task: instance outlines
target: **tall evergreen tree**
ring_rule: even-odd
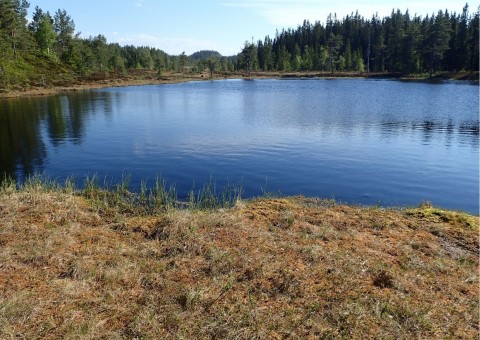
[[[433,22],[430,27],[429,34],[427,40],[427,49],[430,55],[429,66],[430,73],[432,73],[441,67],[445,51],[449,48],[450,32],[450,27],[448,19],[440,9],[436,17],[431,16]]]
[[[213,79],[213,76],[216,69],[218,60],[217,59],[215,56],[210,56],[206,61],[208,69],[210,73],[210,78]]]
[[[328,41],[328,45],[329,63],[330,71],[333,75],[334,72],[336,63],[338,62],[339,50],[342,44],[342,37],[334,34],[335,33],[331,32],[330,33]]]
[[[244,45],[244,47],[241,53],[241,60],[244,68],[250,77],[250,75],[252,70],[254,70],[256,66],[257,60],[257,50],[254,44],[247,41],[246,41]]]
[[[38,28],[42,19],[43,19],[44,13],[42,9],[37,6],[36,6],[34,10],[34,11],[31,22],[28,25],[28,29],[34,33],[35,34],[38,30]]]
[[[350,42],[350,39],[347,39],[347,40],[344,53],[345,65],[346,70],[351,70],[352,68],[352,54]]]
[[[4,41],[4,45],[10,45],[11,53],[16,56],[19,48],[28,45],[27,27],[27,12],[30,4],[25,0],[0,0],[0,30],[1,34],[0,39]]]
[[[479,6],[474,16],[471,20],[469,26],[469,38],[467,41],[468,57],[469,55],[470,59],[467,64],[466,68],[470,70],[474,70],[479,71],[479,59],[480,61],[479,52],[480,48],[479,43],[480,13],[480,6]]]
[[[69,65],[71,63],[73,54],[73,41],[75,29],[75,25],[72,19],[65,10],[59,10],[54,14],[54,27],[57,34],[57,48],[58,54],[61,60]]]

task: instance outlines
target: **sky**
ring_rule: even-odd
[[[75,22],[76,33],[81,32],[82,37],[86,38],[100,34],[104,35],[108,42],[116,42],[122,45],[149,46],[158,48],[169,54],[177,55],[184,52],[188,55],[200,50],[215,50],[226,56],[238,54],[246,41],[263,40],[267,34],[274,38],[276,30],[280,31],[284,28],[295,28],[306,19],[313,23],[316,21],[325,22],[329,13],[336,13],[339,19],[356,11],[367,19],[376,13],[381,17],[390,15],[392,9],[400,9],[403,13],[408,9],[410,13],[425,16],[447,9],[451,12],[461,13],[466,1],[422,0],[385,1],[381,0],[345,0],[341,1],[323,0],[30,0],[30,18],[36,5],[53,15],[58,9],[65,9]],[[470,3],[470,12],[477,10]]]

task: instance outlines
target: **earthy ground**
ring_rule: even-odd
[[[32,96],[43,96],[57,94],[62,92],[77,91],[83,91],[93,89],[111,87],[116,87],[178,83],[191,81],[210,80],[210,76],[208,72],[193,74],[195,73],[173,73],[169,72],[159,77],[154,70],[131,70],[124,74],[118,75],[113,74],[109,75],[93,75],[88,78],[74,81],[63,82],[62,85],[56,85],[31,87],[19,90],[0,91],[0,98],[8,98]],[[381,78],[397,78],[405,80],[437,81],[442,79],[463,80],[473,81],[478,83],[479,77],[479,72],[474,72],[442,73],[433,78],[428,78],[428,75],[420,75],[404,77],[400,74],[372,73],[368,75],[366,73],[344,72],[332,74],[329,72],[252,72],[250,76],[243,72],[230,72],[226,73],[218,72],[214,75],[214,79],[231,78],[280,78],[284,77],[293,78],[310,78],[314,77],[331,78],[358,77]]]
[[[83,91],[93,89],[111,87],[119,87],[141,85],[149,85],[160,84],[177,83],[198,80],[210,79],[208,74],[195,74],[167,73],[162,76],[158,76],[155,71],[141,70],[132,70],[125,74],[119,75],[98,75],[61,85],[41,87],[32,87],[20,90],[16,90],[0,92],[0,98],[9,98],[31,96],[40,96],[51,95],[63,92],[78,91]]]
[[[452,338],[479,339],[479,217],[436,209],[427,204],[415,209],[400,210],[337,205],[333,202],[303,197],[265,198],[238,202],[233,208],[212,210],[165,209],[153,213],[109,205],[94,197],[67,190],[53,190],[32,186],[18,190],[5,185],[0,192],[0,339],[63,338],[155,339],[164,338],[398,338]]]

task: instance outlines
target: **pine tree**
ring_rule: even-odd
[[[468,54],[470,58],[467,65],[467,69],[475,71],[479,71],[479,59],[480,61],[479,52],[480,48],[479,47],[479,32],[480,22],[479,18],[480,14],[480,6],[479,6],[474,16],[469,23],[469,38],[467,42],[466,42],[469,53]]]
[[[341,36],[337,36],[332,32],[330,32],[328,43],[329,64],[331,73],[333,74],[334,72],[335,64],[338,62],[337,57],[338,59],[339,50],[342,44],[342,38]]]
[[[32,17],[32,21],[29,23],[28,28],[31,31],[35,34],[38,30],[38,28],[42,19],[43,19],[44,13],[42,9],[37,6],[36,6]]]
[[[291,63],[290,61],[291,69],[294,71],[299,71],[301,67],[302,63],[301,52],[298,43],[295,43],[295,44],[291,57]]]
[[[285,45],[282,45],[280,48],[280,52],[278,58],[278,70],[283,71],[290,71],[290,54],[287,49]]]
[[[59,10],[54,14],[54,28],[57,35],[57,40],[56,42],[58,55],[63,62],[70,64],[72,60],[73,50],[73,41],[75,29],[75,25],[74,22],[65,10]]]
[[[178,70],[182,73],[184,73],[186,69],[188,61],[188,57],[186,56],[185,52],[181,52],[183,53],[179,56],[179,66],[180,70]]]
[[[256,68],[255,67],[257,63],[257,53],[255,45],[246,41],[242,50],[241,55],[241,61],[243,65],[244,68],[248,74],[249,77],[251,73],[251,71]]]
[[[218,60],[214,56],[210,56],[206,61],[208,70],[209,70],[210,74],[210,78],[213,79],[214,72],[215,72]]]
[[[346,43],[344,55],[345,61],[345,66],[346,70],[351,70],[352,68],[352,55],[350,43],[350,39],[347,39],[347,43]]]
[[[429,69],[431,75],[434,72],[439,69],[442,63],[445,51],[449,48],[450,33],[450,29],[448,20],[445,16],[443,12],[440,10],[435,18],[432,17],[433,23],[430,28],[428,39],[428,47],[427,49],[429,53],[430,57],[429,64]]]
[[[314,52],[312,48],[305,44],[304,51],[302,58],[302,70],[309,71],[309,70],[313,70]]]
[[[29,42],[29,38],[27,28],[27,12],[30,4],[25,0],[0,0],[0,32],[1,34],[0,39],[4,42],[1,44],[6,46],[10,45],[9,49],[15,57],[16,56],[19,48],[28,46]],[[6,56],[6,52],[4,56]]]

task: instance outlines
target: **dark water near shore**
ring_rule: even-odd
[[[30,174],[40,172],[60,181],[74,175],[81,184],[85,176],[95,174],[110,181],[119,181],[123,174],[131,174],[131,190],[139,189],[141,179],[153,185],[155,176],[160,175],[170,183],[175,183],[180,197],[186,197],[194,182],[197,188],[213,176],[219,188],[228,181],[244,185],[244,198],[259,195],[266,191],[334,198],[342,202],[391,206],[417,205],[425,200],[442,207],[479,213],[479,138],[478,87],[463,83],[428,84],[385,80],[345,79],[312,79],[308,80],[231,80],[196,82],[182,84],[105,89],[47,97],[0,100],[0,171],[14,176],[20,181]]]

